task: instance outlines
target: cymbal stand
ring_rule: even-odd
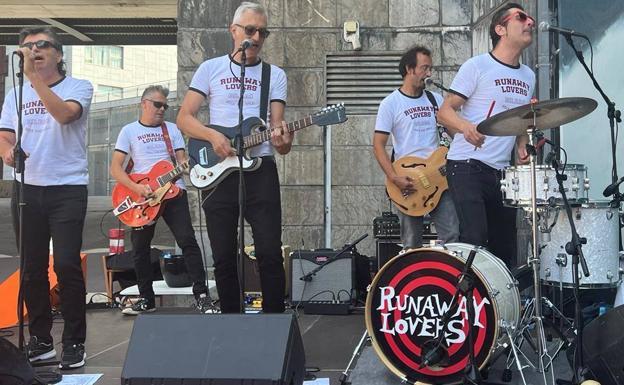
[[[533,271],[534,300],[537,304],[541,304],[542,300],[540,276],[540,258],[539,253],[538,230],[537,196],[536,177],[536,152],[534,144],[534,135],[538,131],[536,126],[537,112],[535,108],[535,104],[532,100],[531,105],[531,109],[533,117],[533,124],[529,126],[527,131],[529,138],[529,142],[527,145],[527,150],[530,159],[531,181],[531,208],[532,252],[528,257],[527,264],[531,266]],[[533,319],[537,336],[537,371],[542,374],[544,384],[549,385],[546,378],[544,360],[546,358],[552,360],[546,347],[546,341],[541,306],[533,306]]]
[[[367,330],[365,330],[357,346],[356,347],[348,364],[344,371],[342,373],[339,379],[339,383],[342,385],[349,385],[352,383],[348,380],[351,373],[352,366],[356,359],[360,356],[362,352],[364,347],[370,342],[370,338]]]

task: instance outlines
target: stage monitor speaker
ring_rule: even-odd
[[[376,240],[377,271],[381,268],[386,262],[399,254],[402,249],[401,240],[398,238],[380,238]]]
[[[611,310],[591,322],[584,328],[583,335],[584,362],[601,385],[619,385],[624,384],[624,368],[622,362],[624,355],[624,335],[621,328],[624,323],[624,304]]]
[[[318,249],[316,250],[295,250],[290,255],[290,278],[291,286],[290,299],[293,304],[310,301],[329,301],[350,302],[355,300],[355,271],[353,255],[349,252],[345,252],[336,259],[326,265],[314,275],[309,276],[309,281],[305,281],[301,278],[335,256],[340,252],[329,249]]]
[[[122,385],[166,384],[170,385],[193,384],[216,384],[299,385],[303,383],[305,372],[305,356],[301,334],[293,314],[226,314],[216,315],[194,314],[144,314],[136,319],[131,336],[121,377]]]

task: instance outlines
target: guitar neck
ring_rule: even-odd
[[[258,145],[271,139],[271,135],[274,130],[282,129],[281,128],[270,128],[264,131],[252,134],[244,137],[243,141],[245,149]],[[287,123],[286,127],[289,133],[291,133],[309,126],[313,124],[313,119],[311,115],[293,122]]]
[[[172,170],[169,172],[158,177],[157,179],[161,187],[165,185],[167,183],[175,179],[189,167],[189,162],[188,160],[182,163],[181,163]]]

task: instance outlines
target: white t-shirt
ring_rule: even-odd
[[[535,73],[525,65],[513,67],[499,61],[489,53],[470,58],[460,68],[450,87],[451,91],[466,100],[461,109],[460,116],[476,125],[488,117],[522,105],[529,104],[535,88]],[[457,133],[454,138],[447,157],[453,160],[477,159],[496,169],[502,169],[509,165],[511,155],[515,142],[516,136],[487,136],[482,147],[475,150],[475,146],[466,141],[461,133]]]
[[[406,156],[415,156],[426,158],[439,146],[439,139],[434,108],[424,91],[418,98],[406,95],[397,89],[381,101],[378,111],[375,128],[375,132],[388,133],[392,135],[392,142],[396,159]],[[438,93],[433,93],[439,107],[442,103],[442,98]]]
[[[24,131],[22,137],[22,148],[29,155],[25,162],[25,183],[38,186],[75,185],[89,185],[86,145],[86,127],[93,91],[93,87],[89,81],[76,79],[68,76],[50,86],[51,90],[63,100],[78,103],[82,108],[81,116],[76,120],[68,124],[62,124],[55,120],[48,112],[30,82],[25,82],[24,86],[22,104],[22,123]],[[14,132],[18,135],[18,119],[16,109],[16,98],[18,91],[17,87],[9,92],[5,98],[0,119],[0,130]],[[18,180],[22,177],[17,175]]]
[[[131,173],[139,173],[144,174],[149,172],[156,162],[163,160],[171,161],[163,135],[161,126],[148,126],[143,124],[139,121],[135,121],[124,126],[120,132],[115,146],[115,150],[123,153],[129,155],[134,163]],[[169,122],[165,122],[174,151],[185,150],[185,143],[180,131],[174,123]],[[186,188],[182,177],[176,179],[176,184],[181,188]]]
[[[240,74],[240,65],[230,59],[230,55],[226,55],[208,60],[202,63],[194,75],[189,88],[204,95],[209,101],[210,124],[229,127],[238,125],[238,103],[240,96],[239,78]],[[260,113],[261,77],[262,69],[261,60],[255,64],[246,66],[245,77],[246,86],[243,107],[243,118],[258,117]],[[268,103],[277,101],[285,103],[287,92],[287,82],[285,72],[275,65],[271,65],[271,73]],[[254,157],[264,156],[273,154],[272,144],[268,141],[251,149],[250,154]],[[267,107],[267,125],[270,120],[270,107]]]

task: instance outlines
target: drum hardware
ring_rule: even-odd
[[[352,367],[355,361],[361,354],[364,347],[370,342],[370,338],[366,329],[364,332],[358,344],[354,350],[351,358],[347,366],[339,378],[340,385],[349,385],[352,383],[348,381]]]
[[[530,184],[530,200],[532,236],[532,252],[527,259],[528,264],[533,267],[534,300],[540,305],[542,301],[540,275],[540,261],[538,235],[537,171],[535,142],[541,140],[552,145],[557,146],[543,137],[541,130],[557,127],[583,117],[593,111],[597,106],[597,101],[587,98],[563,98],[539,102],[532,100],[530,104],[514,108],[493,116],[479,123],[477,130],[482,134],[494,136],[509,136],[528,135],[529,139],[526,149],[529,156]],[[581,241],[575,227],[571,210],[567,197],[564,184],[565,176],[559,172],[559,165],[555,158],[553,164],[559,189],[572,231],[572,240],[566,244],[566,252],[573,256],[573,272],[575,283],[575,290],[578,290],[578,263],[582,265],[584,274],[588,277],[589,273],[581,248]],[[548,384],[545,373],[544,359],[550,359],[546,343],[541,306],[533,306],[533,320],[537,334],[538,372],[543,375],[544,384]],[[575,294],[577,311],[576,323],[578,328],[577,339],[582,332],[582,322],[578,300],[578,295]],[[554,384],[554,374],[551,382]]]
[[[556,264],[562,267],[566,267],[568,258],[567,259],[567,254],[561,253],[560,252],[557,256],[556,260]]]

